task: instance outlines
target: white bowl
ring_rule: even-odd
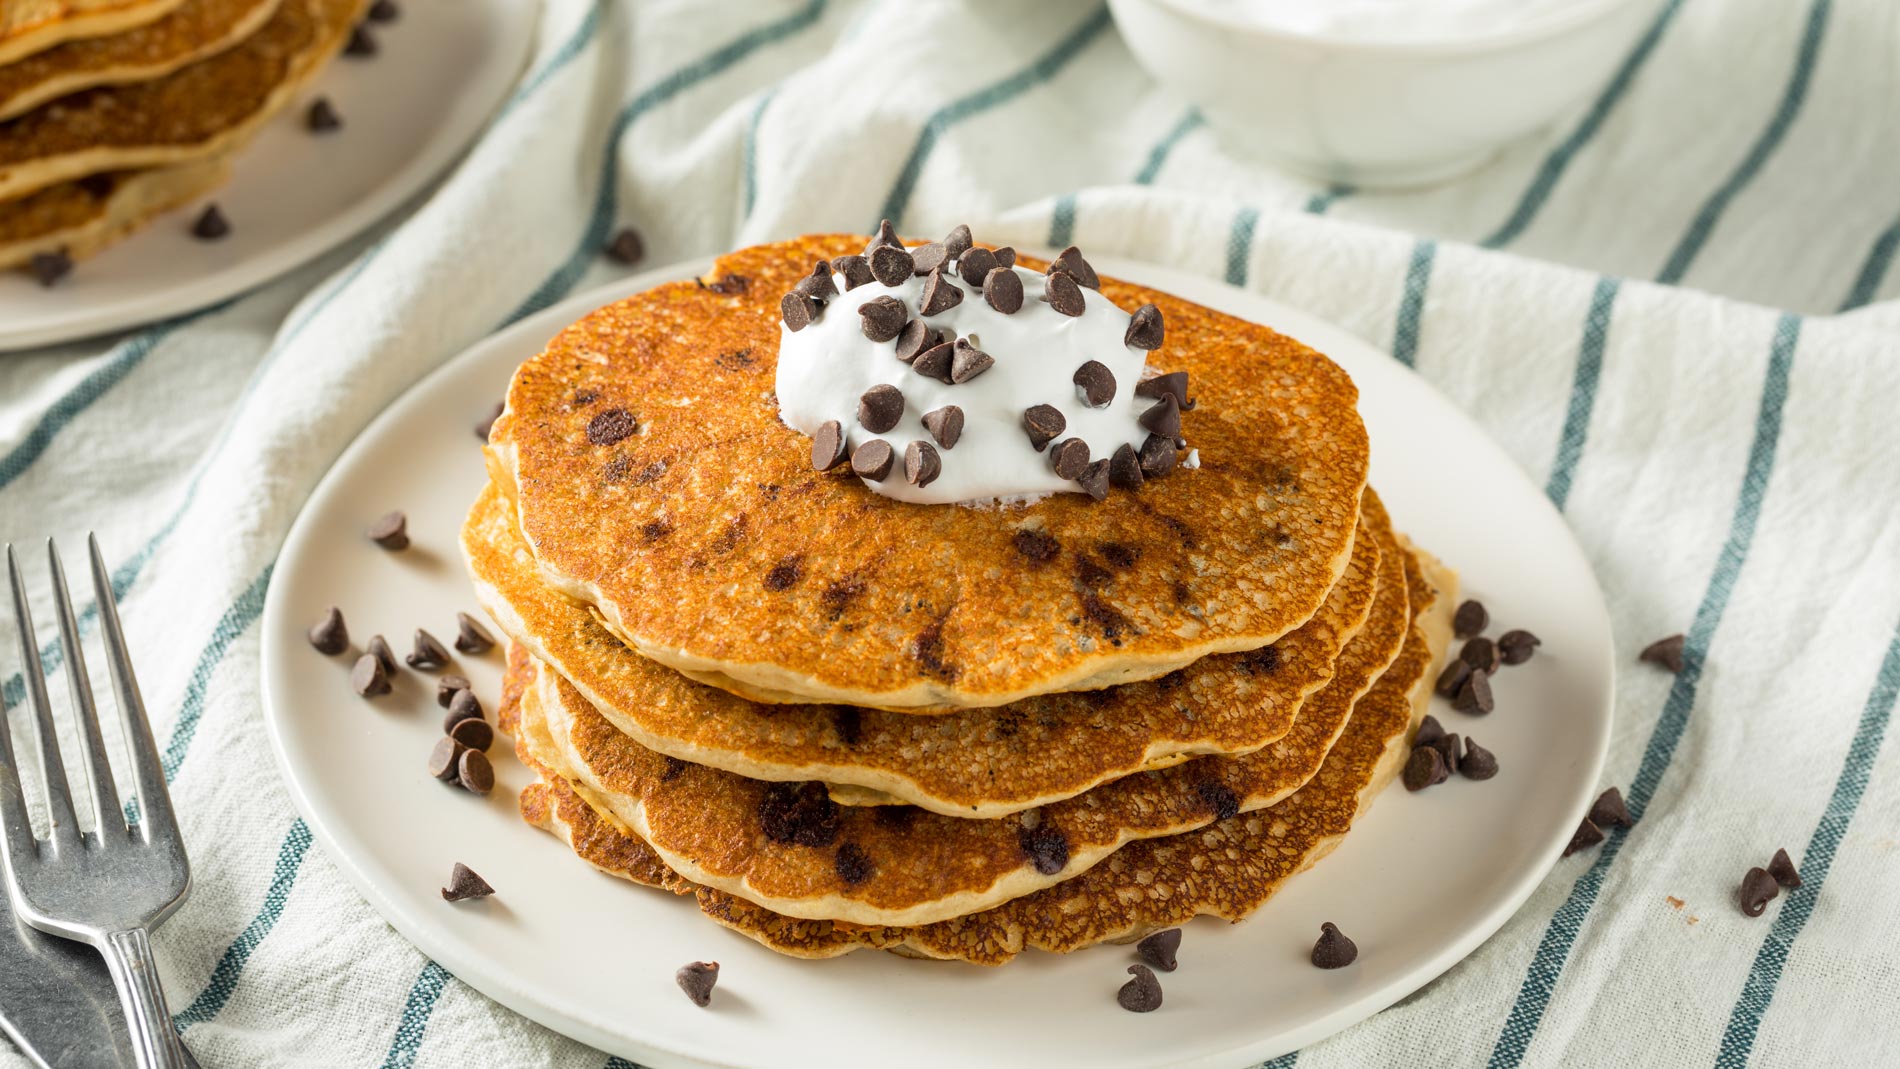
[[[1181,0],[1109,0],[1129,49],[1156,79],[1195,103],[1230,148],[1321,181],[1386,188],[1439,182],[1478,165],[1503,145],[1549,123],[1603,85],[1653,17],[1661,0],[1588,0],[1530,25],[1458,39],[1393,41],[1296,34],[1220,16]]]

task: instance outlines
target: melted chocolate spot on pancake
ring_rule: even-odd
[[[761,827],[768,839],[779,843],[816,847],[827,847],[837,838],[840,808],[831,800],[822,783],[811,781],[800,784],[774,783],[767,785],[759,809]]]
[[[646,466],[634,479],[635,485],[645,485],[659,478],[668,469],[665,461],[656,461]]]
[[[875,807],[876,815],[880,824],[889,827],[903,829],[911,826],[921,812],[920,808],[912,805],[888,805]]]
[[[942,625],[941,621],[928,625],[912,642],[912,652],[925,673],[947,682],[954,682],[961,670],[955,665],[942,660],[943,645]]]
[[[1239,798],[1233,790],[1223,782],[1211,781],[1204,781],[1197,785],[1197,793],[1213,812],[1216,821],[1223,821],[1238,815],[1240,808]]]
[[[715,359],[715,363],[723,369],[736,371],[752,367],[754,363],[753,350],[749,347],[720,354]]]
[[[644,540],[650,542],[655,541],[671,533],[673,528],[670,522],[663,518],[647,522],[641,529],[641,533]]]
[[[587,425],[586,434],[589,441],[596,445],[612,445],[634,434],[638,428],[637,422],[631,413],[624,409],[616,408],[603,411],[592,418]]]
[[[834,722],[834,730],[842,743],[847,746],[854,746],[859,742],[862,732],[862,712],[858,707],[837,707],[833,712]]]
[[[1098,589],[1112,580],[1112,574],[1105,568],[1086,555],[1079,555],[1075,569],[1075,580],[1085,589]]]
[[[1280,651],[1273,644],[1242,654],[1237,663],[1248,675],[1263,674],[1271,674],[1277,670],[1281,663]]]
[[[1012,538],[1013,547],[1033,564],[1038,565],[1045,564],[1060,553],[1060,545],[1054,537],[1043,531],[1025,528],[1016,531]]]
[[[749,288],[749,279],[744,276],[732,273],[728,273],[721,278],[709,284],[701,280],[696,280],[702,288],[714,293],[722,295],[744,294]]]
[[[1033,828],[1023,828],[1019,834],[1019,841],[1023,851],[1038,872],[1044,875],[1053,875],[1062,871],[1068,863],[1070,856],[1069,845],[1065,835],[1058,829],[1046,823]]]
[[[852,603],[866,588],[862,580],[850,576],[830,583],[820,596],[820,600],[829,613],[830,619],[835,620],[839,619]]]
[[[1099,542],[1096,546],[1097,552],[1112,566],[1119,569],[1125,569],[1133,566],[1139,554],[1138,549],[1111,542]]]
[[[1115,645],[1120,645],[1120,637],[1128,627],[1128,620],[1121,612],[1105,602],[1091,590],[1082,590],[1081,598],[1084,617],[1099,627],[1105,638]]]
[[[664,755],[665,767],[661,777],[661,782],[669,782],[675,779],[684,772],[688,765],[685,761],[670,755]]]
[[[1177,670],[1161,677],[1155,681],[1155,685],[1164,692],[1179,689],[1186,681],[1185,671]]]
[[[839,847],[834,860],[835,870],[840,879],[850,886],[855,886],[865,882],[873,875],[875,870],[868,856],[855,843],[847,842]]]
[[[788,589],[799,581],[801,574],[800,557],[791,556],[781,560],[768,572],[763,581],[765,589],[776,592]]]
[[[710,548],[714,553],[723,554],[730,552],[744,539],[746,526],[746,514],[742,513],[730,519],[725,529],[714,540]]]

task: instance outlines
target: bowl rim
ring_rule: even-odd
[[[1625,8],[1642,5],[1656,6],[1663,0],[1581,0],[1570,9],[1552,13],[1510,30],[1462,38],[1434,38],[1412,41],[1354,37],[1333,33],[1302,33],[1210,14],[1193,0],[1110,0],[1111,7],[1132,3],[1144,3],[1213,30],[1231,34],[1237,32],[1289,46],[1353,50],[1372,55],[1418,57],[1475,55],[1507,51],[1545,41],[1587,26]]]

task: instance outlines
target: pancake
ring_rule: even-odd
[[[669,870],[652,848],[554,768],[538,760],[525,732],[518,749],[542,780],[521,793],[523,819],[563,839],[577,854],[600,870],[679,894],[693,894],[707,916],[778,951],[800,957],[828,957],[863,949],[884,949],[908,955],[1001,965],[1028,947],[1065,953],[1104,942],[1126,942],[1204,914],[1239,921],[1261,907],[1287,878],[1311,866],[1329,853],[1402,767],[1413,729],[1429,701],[1432,670],[1449,641],[1456,576],[1424,555],[1408,558],[1408,583],[1415,615],[1401,655],[1359,703],[1315,778],[1271,808],[1233,817],[1192,833],[1131,843],[1077,878],[980,913],[917,928],[883,927],[785,917],[730,894],[696,885]]]
[[[1148,289],[1103,278],[1101,294],[1127,310],[1151,301],[1165,314],[1167,339],[1150,366],[1187,373],[1207,403],[1185,414],[1183,434],[1199,449],[1200,465],[1099,502],[1063,492],[1029,504],[978,508],[905,504],[872,492],[846,470],[812,471],[809,439],[780,423],[774,392],[780,297],[820,259],[860,250],[866,239],[833,234],[741,250],[719,259],[713,277],[739,276],[743,283],[663,285],[600,309],[565,330],[517,371],[490,441],[491,472],[517,506],[520,523],[550,586],[599,608],[608,627],[647,658],[759,701],[831,702],[909,712],[994,707],[1036,696],[1156,678],[1211,655],[1263,648],[1312,618],[1347,563],[1366,468],[1367,441],[1350,378],[1322,355],[1266,328]],[[605,434],[630,415],[634,434]]]
[[[173,167],[104,174],[61,184],[0,205],[0,270],[28,264],[35,254],[62,252],[75,261],[84,259],[141,227],[155,216],[189,202],[224,184],[230,174],[230,158],[218,156]]]
[[[1303,700],[1330,680],[1339,652],[1368,619],[1387,521],[1372,494],[1364,511],[1371,537],[1356,540],[1350,565],[1316,617],[1266,649],[1206,658],[1166,678],[1094,692],[1033,698],[1010,706],[928,717],[828,705],[762,705],[692,681],[631,651],[582,605],[546,588],[499,492],[491,485],[471,511],[461,539],[478,599],[503,631],[561,674],[623,733],[648,750],[758,780],[827,782],[876,792],[879,801],[905,801],[950,816],[995,818],[1061,800],[1130,773],[1196,754],[1236,754],[1258,749],[1286,735]]]
[[[9,63],[64,42],[124,32],[161,18],[181,4],[182,0],[8,0],[0,6],[0,64]]]
[[[133,83],[161,77],[234,46],[252,34],[274,15],[282,0],[187,0],[177,9],[155,21],[122,33],[68,42],[0,67],[0,120],[12,119],[61,96],[96,86]]]
[[[286,0],[264,26],[236,47],[151,82],[86,90],[0,124],[0,200],[16,197],[56,184],[100,172],[175,165],[223,154],[248,140],[345,41],[366,0]]]

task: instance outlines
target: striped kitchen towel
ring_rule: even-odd
[[[884,217],[925,236],[968,221],[985,239],[1137,257],[1201,272],[1331,318],[1411,365],[1477,418],[1568,516],[1612,603],[1623,664],[1655,637],[1686,633],[1685,670],[1623,672],[1606,783],[1622,786],[1638,822],[1593,851],[1560,862],[1524,909],[1471,957],[1405,1003],[1275,1065],[1892,1065],[1900,1054],[1900,744],[1889,730],[1900,680],[1900,330],[1900,121],[1900,7],[1887,0],[1669,0],[1599,96],[1458,182],[1396,195],[1317,187],[1229,157],[1193,108],[1146,79],[1097,1],[547,0],[534,62],[480,142],[426,203],[322,261],[228,303],[116,338],[0,358],[0,539],[42,537],[48,519],[101,532],[135,646],[192,652],[143,664],[145,686],[196,862],[197,893],[157,937],[180,1026],[206,1066],[622,1065],[495,1006],[403,942],[348,886],[288,803],[260,725],[257,620],[281,539],[324,468],[377,411],[427,371],[497,328],[625,270],[598,254],[619,227],[639,227],[653,265],[810,230],[868,230]],[[1789,848],[1807,881],[1752,921],[1732,905],[1738,871],[1779,845]]]

